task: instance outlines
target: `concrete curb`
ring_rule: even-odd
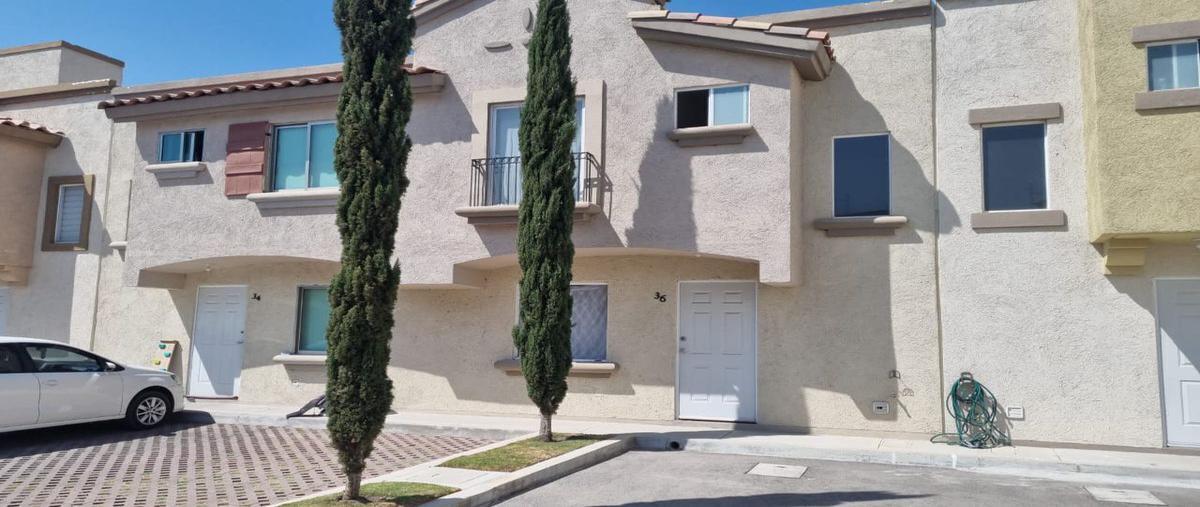
[[[289,419],[282,416],[211,412],[185,409],[174,414],[174,422],[185,422],[217,424],[236,424],[325,429],[328,419],[324,417],[298,417]],[[397,431],[413,434],[464,437],[477,438],[489,440],[507,440],[530,434],[527,430],[463,427],[385,422],[384,430]]]
[[[493,505],[525,491],[538,487],[586,468],[621,455],[633,447],[634,439],[628,436],[599,442],[517,471],[495,481],[458,492],[427,503],[422,507],[480,507]]]
[[[748,455],[787,458],[944,468],[971,472],[1077,482],[1200,489],[1200,471],[1193,471],[1146,467],[1068,463],[992,456],[978,456],[950,452],[943,454],[897,451],[881,449],[842,449],[807,447],[788,445],[773,446],[740,443],[735,439],[698,439],[653,435],[644,435],[635,437],[637,448],[649,450],[680,450],[703,453]]]

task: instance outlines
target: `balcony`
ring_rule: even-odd
[[[499,157],[472,160],[469,206],[454,210],[457,215],[467,218],[469,224],[479,225],[517,224],[517,215],[522,192],[522,166],[520,157]],[[601,212],[604,176],[602,167],[590,152],[573,153],[573,163],[575,170],[575,221],[584,221]]]

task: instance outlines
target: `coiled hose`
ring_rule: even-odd
[[[998,415],[996,399],[987,388],[975,380],[970,373],[962,373],[959,379],[954,382],[946,399],[946,406],[949,413],[953,415],[957,433],[941,433],[931,438],[930,442],[939,443],[957,444],[964,447],[980,449],[1011,445],[1011,438],[996,423]]]

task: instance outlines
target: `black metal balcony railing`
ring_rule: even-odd
[[[480,158],[472,160],[472,169],[470,186],[470,206],[485,206],[519,204],[522,190],[521,167],[521,157]],[[575,173],[576,202],[596,202],[596,191],[601,178],[601,168],[596,158],[590,152],[573,153],[573,161]]]

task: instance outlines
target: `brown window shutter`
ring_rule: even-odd
[[[242,196],[263,191],[265,179],[265,150],[270,124],[266,121],[230,125],[228,133],[227,152],[225,163],[225,195],[230,196]]]

